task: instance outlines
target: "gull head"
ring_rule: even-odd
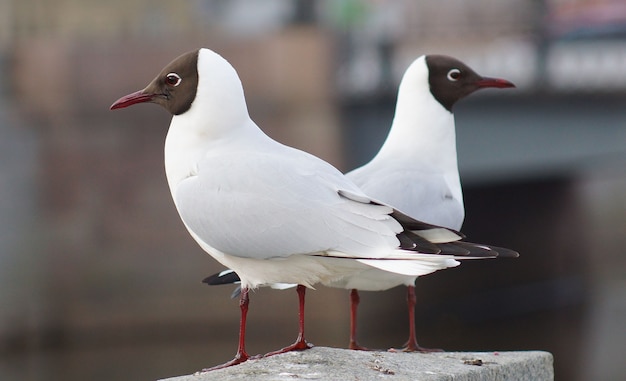
[[[247,114],[241,82],[235,70],[223,57],[209,49],[201,48],[181,55],[165,66],[157,76],[143,89],[132,93],[120,98],[111,105],[110,110],[123,108],[140,103],[154,103],[161,106],[174,116],[186,114],[207,114],[215,118],[226,113],[230,110],[240,114]]]
[[[416,59],[407,70],[401,84],[417,91],[424,91],[428,89],[433,97],[446,109],[451,112],[454,104],[461,99],[482,88],[506,88],[515,87],[514,84],[504,79],[481,76],[468,66],[456,58],[443,55],[425,55]]]
[[[198,73],[197,66],[199,50],[195,50],[181,55],[170,63],[152,80],[148,86],[141,90],[134,92],[119,99],[110,106],[111,110],[123,108],[140,103],[154,103],[160,105],[173,115],[179,115],[189,110],[196,96],[198,81]]]

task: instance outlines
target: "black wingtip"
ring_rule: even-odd
[[[220,272],[207,277],[202,280],[202,283],[213,286],[214,285],[218,285],[231,284],[240,282],[240,278],[234,271],[230,270],[226,270],[221,272]]]
[[[498,252],[498,258],[517,258],[521,255],[518,252],[510,249],[499,247],[489,245],[489,247]]]
[[[484,244],[480,244],[463,241],[458,241],[453,243],[456,245],[461,246],[471,251],[470,256],[488,257],[495,258],[515,258],[519,257],[519,253],[511,249]]]
[[[395,208],[390,215],[395,219],[407,230],[413,231],[417,231],[437,229],[444,229],[456,235],[461,239],[465,239],[466,237],[464,234],[456,230],[441,226],[431,224],[415,219],[396,209]]]

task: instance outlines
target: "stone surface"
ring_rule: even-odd
[[[257,381],[304,380],[355,380],[362,381],[387,379],[391,381],[410,380],[433,381],[487,381],[491,380],[542,381],[554,379],[552,355],[548,352],[536,351],[504,352],[449,352],[424,354],[420,353],[400,353],[369,351],[358,351],[321,347],[317,347],[303,352],[292,352],[271,357],[248,361],[240,365],[224,369],[167,379],[169,381],[245,380],[253,379]]]

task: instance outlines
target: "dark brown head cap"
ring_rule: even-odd
[[[180,56],[167,65],[151,83],[144,89],[128,95],[117,100],[111,107],[111,109],[123,108],[138,103],[149,102],[159,104],[169,112],[174,115],[179,115],[189,110],[196,96],[198,84],[198,62],[199,50],[194,50]]]
[[[489,87],[505,88],[508,87],[515,87],[512,83],[503,79],[483,77],[478,74],[462,62],[452,57],[441,55],[427,55],[425,58],[429,74],[429,84],[431,93],[444,108],[451,112],[454,104],[459,100],[479,89]]]

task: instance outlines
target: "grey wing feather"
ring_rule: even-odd
[[[184,222],[200,239],[213,248],[230,255],[252,258],[284,257],[294,254],[308,254],[334,250],[360,257],[381,257],[400,244],[395,235],[403,229],[389,214],[393,210],[385,205],[365,204],[342,197],[333,186],[344,185],[357,195],[360,191],[338,171],[322,162],[309,159],[306,155],[300,155],[288,160],[278,155],[247,153],[244,157],[236,153],[207,158],[199,164],[197,176],[187,178],[178,185],[175,196],[176,205]]]
[[[444,226],[456,230],[461,228],[464,217],[464,207],[460,188],[457,193],[452,190],[450,185],[442,175],[434,173],[427,173],[405,168],[393,168],[388,166],[378,169],[369,166],[365,166],[348,173],[347,176],[356,183],[363,192],[372,197],[391,205],[412,217],[435,225]]]

